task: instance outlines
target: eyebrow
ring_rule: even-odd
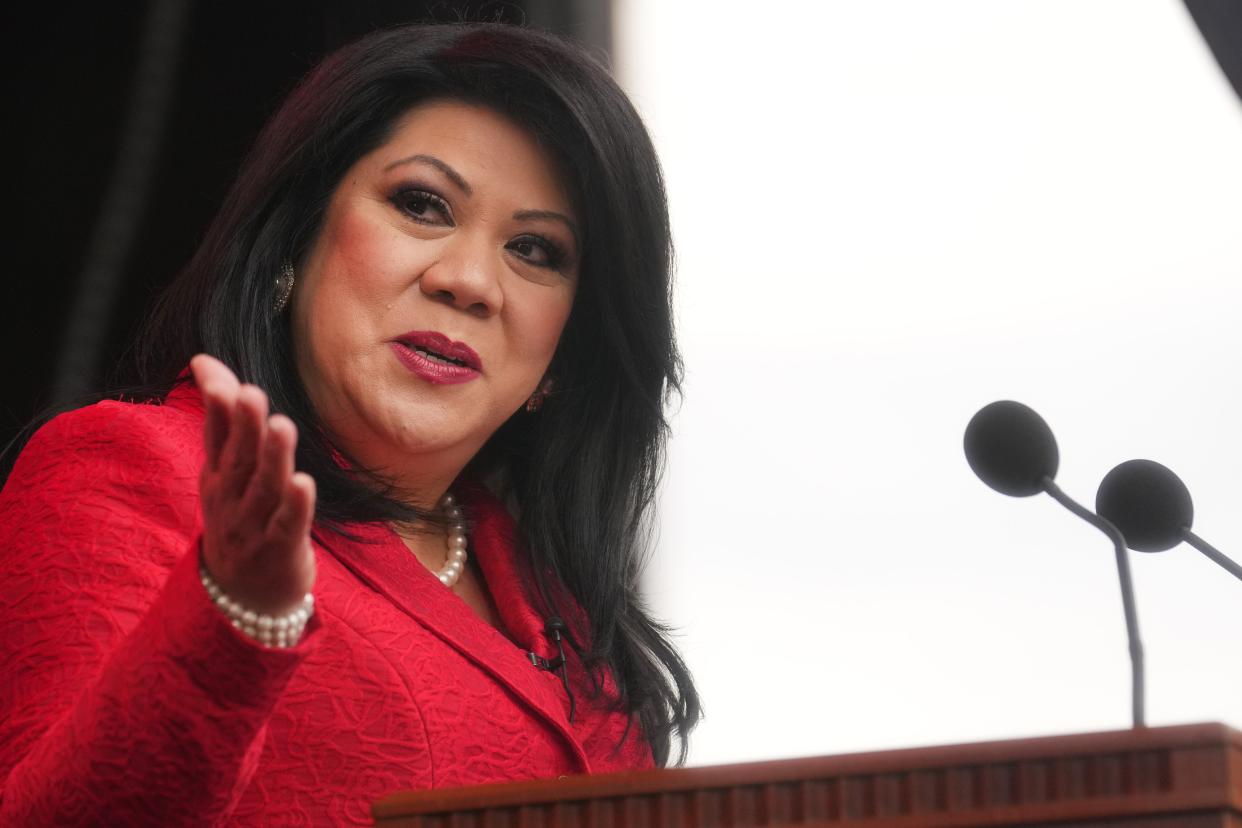
[[[390,163],[383,168],[385,172],[399,166],[411,163],[423,163],[437,168],[468,196],[472,195],[472,189],[462,176],[448,164],[440,159],[430,155],[422,154],[416,154]]]

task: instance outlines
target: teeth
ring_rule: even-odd
[[[414,350],[426,357],[438,362],[449,365],[460,366],[464,366],[463,362],[452,358],[446,357],[421,347],[416,346]]]

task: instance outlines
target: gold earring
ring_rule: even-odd
[[[282,265],[280,274],[275,280],[274,314],[278,316],[284,311],[288,304],[294,286],[295,278],[293,266],[290,260],[286,259]]]

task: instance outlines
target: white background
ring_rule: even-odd
[[[1043,413],[1059,439],[1062,488],[1090,506],[1101,476],[1125,458],[1150,457],[1175,469],[1194,493],[1198,534],[1242,561],[1242,325],[1242,109],[1182,5],[1174,0],[903,0],[791,3],[617,0],[617,72],[649,124],[666,169],[678,255],[677,321],[688,374],[665,477],[658,555],[647,573],[656,612],[675,625],[708,714],[692,742],[692,765],[1128,727],[1130,706],[1126,637],[1110,542],[1046,497],[1014,499],[993,493],[972,475],[961,453],[962,430],[975,410],[994,399],[1020,399]],[[1147,661],[1149,723],[1221,721],[1242,728],[1242,582],[1186,546],[1158,555],[1131,554]]]

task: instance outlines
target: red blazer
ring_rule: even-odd
[[[329,546],[317,546],[316,612],[300,645],[290,650],[266,649],[238,633],[208,599],[197,577],[202,411],[197,391],[182,388],[162,404],[102,403],[54,418],[26,445],[0,497],[0,694],[0,825],[99,822],[115,825],[159,824],[315,825],[370,822],[369,802],[396,790],[453,786],[651,766],[650,749],[626,716],[608,709],[615,687],[593,701],[582,664],[570,653],[569,673],[578,706],[572,724],[559,676],[533,667],[525,651],[554,656],[520,577],[512,521],[498,502],[482,491],[460,492],[474,526],[470,543],[509,636],[484,622],[428,572],[386,526],[363,526],[357,543],[329,534]]]

